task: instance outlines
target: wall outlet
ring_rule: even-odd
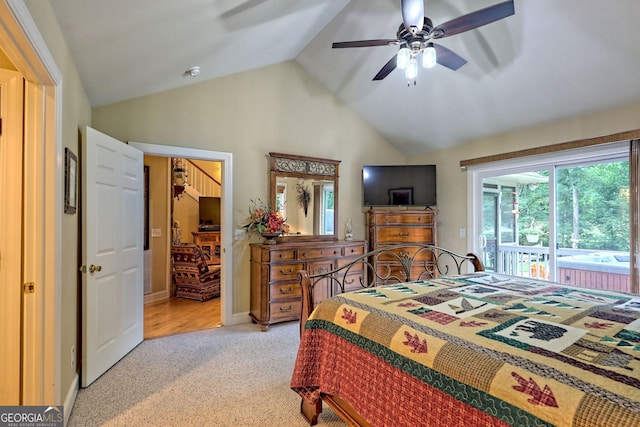
[[[466,236],[466,230],[463,226],[462,228],[459,228],[459,237],[461,238],[465,238]]]
[[[75,346],[72,346],[71,349],[71,358],[70,356],[71,366],[73,368],[75,368],[76,362],[76,355]]]

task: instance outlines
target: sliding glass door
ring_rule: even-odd
[[[616,161],[609,161],[592,164],[582,164],[556,168],[556,238],[558,250],[556,266],[558,281],[590,288],[600,288],[630,292],[629,273],[630,246],[629,185],[629,163],[627,159]]]
[[[629,177],[628,146],[620,144],[607,150],[591,150],[559,156],[510,162],[470,171],[474,194],[473,210],[476,214],[470,227],[475,234],[472,251],[481,254],[487,270],[500,273],[555,281],[580,286],[630,291],[629,272],[630,229],[629,222]]]

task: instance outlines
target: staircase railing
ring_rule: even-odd
[[[188,178],[189,187],[201,196],[220,196],[221,183],[204,170],[199,166],[188,159],[184,159],[184,163]]]

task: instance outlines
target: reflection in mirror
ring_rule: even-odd
[[[290,227],[290,235],[334,235],[334,180],[320,180],[278,176],[276,186],[276,209],[280,211]]]
[[[271,161],[271,205],[281,212],[290,228],[290,232],[279,240],[337,240],[336,225],[337,221],[338,179],[338,167],[339,161],[275,153],[270,153]]]

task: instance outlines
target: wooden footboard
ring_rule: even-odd
[[[307,320],[314,308],[313,289],[316,284],[329,282],[333,288],[344,292],[349,281],[353,279],[353,274],[349,275],[349,271],[363,271],[360,284],[363,288],[381,285],[428,279],[445,275],[454,275],[485,270],[482,263],[475,254],[461,255],[433,245],[404,244],[388,246],[365,254],[338,269],[319,274],[309,275],[305,270],[297,272],[297,277],[302,289],[302,308],[300,324],[300,334],[302,335]],[[302,400],[301,405],[301,412],[311,426],[316,424],[324,402],[331,408],[350,426],[369,426],[370,424],[356,412],[350,404],[335,396],[324,395],[315,405]]]

